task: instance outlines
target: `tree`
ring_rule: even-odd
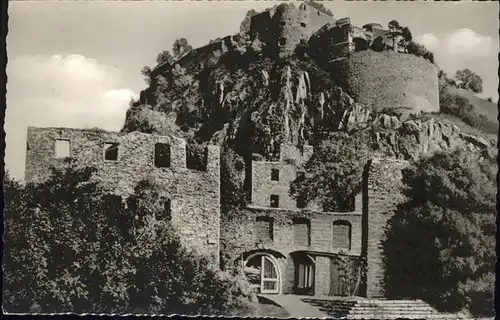
[[[494,271],[496,258],[493,249],[495,241],[495,227],[496,173],[493,161],[466,151],[459,150],[449,154],[441,153],[420,161],[403,172],[403,181],[406,186],[407,201],[399,206],[394,216],[390,219],[387,239],[384,244],[386,272],[386,294],[392,298],[421,298],[442,311],[456,312],[465,308],[477,316],[488,316],[492,314],[494,277]]]
[[[476,74],[469,69],[465,69],[461,70],[457,70],[455,77],[457,81],[457,87],[471,90],[476,93],[480,93],[483,91],[482,84],[483,81],[481,77]]]
[[[407,46],[406,49],[409,54],[412,54],[423,58],[430,61],[432,63],[434,63],[434,57],[433,53],[428,50],[425,46],[415,42],[416,41],[410,41]]]
[[[248,10],[243,20],[240,25],[240,32],[248,32],[250,29],[251,22],[251,18],[257,14],[257,12],[253,9],[249,9],[251,10]]]
[[[108,310],[113,313],[116,303],[122,305],[127,303],[120,298],[123,293],[115,284],[115,278],[128,271],[122,259],[123,249],[123,232],[129,222],[120,202],[114,197],[106,195],[95,181],[90,179],[95,170],[90,168],[80,169],[70,168],[66,170],[55,170],[50,179],[40,184],[28,183],[24,188],[14,181],[7,181],[6,216],[5,252],[6,292],[6,306],[13,311],[25,312],[35,303],[46,312],[75,312]],[[119,270],[114,270],[112,261],[118,262]],[[28,231],[20,234],[19,229]]]
[[[409,44],[413,39],[412,34],[409,28],[407,27],[403,27],[400,32],[401,38],[401,39],[398,44],[400,46],[404,48],[405,52],[407,52],[407,48]]]
[[[158,65],[165,63],[167,63],[172,64],[174,61],[174,59],[170,52],[168,50],[164,50],[158,54],[156,61]]]
[[[135,235],[135,240],[130,250],[134,253],[131,259],[136,271],[131,282],[131,299],[134,303],[134,307],[143,309],[150,313],[161,313],[219,315],[250,315],[253,311],[255,298],[248,283],[238,275],[230,275],[211,267],[208,260],[183,247],[168,218],[164,216],[164,205],[160,192],[160,187],[155,182],[148,180],[143,180],[137,186],[133,195],[127,201],[129,207],[133,209],[139,223]]]
[[[144,80],[148,85],[151,84],[151,75],[152,71],[150,67],[148,66],[146,66],[141,70],[141,74],[144,76]]]
[[[174,59],[178,59],[188,52],[192,50],[192,48],[188,43],[186,39],[187,38],[179,38],[174,42],[172,50]]]
[[[336,133],[328,140],[322,142],[316,146],[314,154],[305,166],[306,171],[305,178],[299,178],[292,182],[290,192],[295,199],[308,203],[313,201],[317,201],[322,204],[325,211],[347,211],[352,210],[354,196],[361,191],[363,170],[369,158],[370,152],[370,148],[367,144],[368,138],[364,132],[358,132],[353,134],[341,133]]]
[[[388,24],[388,29],[391,31],[397,31],[401,28],[399,22],[395,20],[391,20]]]
[[[151,313],[213,314],[228,315],[253,315],[255,297],[247,282],[238,275],[228,274],[208,267],[208,260],[183,246],[168,218],[164,214],[164,204],[158,186],[153,182],[144,179],[137,185],[133,194],[124,201],[119,197],[107,194],[94,177],[95,170],[91,168],[70,168],[55,171],[48,180],[39,184],[29,183],[24,187],[11,180],[6,180],[6,221],[4,270],[6,275],[4,302],[8,311],[25,312],[35,305],[33,309],[41,312],[112,313],[128,313],[139,308]]]

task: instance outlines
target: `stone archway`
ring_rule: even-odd
[[[243,262],[243,269],[246,276],[251,285],[261,294],[280,294],[282,291],[282,275],[280,265],[277,259],[271,254],[264,252],[255,252],[247,257]]]

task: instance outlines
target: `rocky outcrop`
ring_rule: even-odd
[[[374,144],[379,151],[386,155],[402,159],[411,160],[415,160],[423,156],[427,156],[439,151],[451,150],[455,148],[460,148],[475,152],[482,152],[485,156],[494,157],[495,151],[495,142],[485,137],[462,132],[460,128],[454,124],[444,123],[432,118],[425,121],[418,119],[414,120],[396,116],[392,116],[385,114],[381,114],[372,119],[370,117],[370,111],[359,104],[355,102],[350,109],[345,111],[342,120],[339,125],[339,129],[349,131],[362,129],[371,130]]]

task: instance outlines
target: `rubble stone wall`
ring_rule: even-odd
[[[383,260],[383,255],[382,244],[385,239],[388,226],[388,221],[393,215],[397,205],[403,202],[406,199],[402,193],[402,170],[408,166],[409,162],[401,160],[387,159],[373,159],[367,166],[367,171],[365,175],[365,197],[364,202],[368,204],[363,211],[364,218],[363,225],[363,252],[367,259],[367,274],[366,293],[368,297],[384,297],[384,281],[385,270]]]
[[[151,135],[137,132],[125,133],[60,128],[30,128],[28,130],[26,168],[26,181],[42,181],[48,178],[51,173],[51,167],[61,167],[68,166],[70,162],[78,167],[91,166],[97,169],[95,177],[110,192],[124,197],[132,194],[137,183],[144,179],[150,179],[162,187],[161,193],[171,199],[172,223],[179,233],[186,246],[213,257],[216,264],[219,259],[220,213],[220,190],[219,147],[210,145],[207,149],[207,167],[205,171],[199,171],[186,169],[186,142],[182,139],[166,136]],[[158,168],[154,164],[154,143],[170,144],[171,152],[171,166]],[[57,139],[70,140],[70,158],[55,158],[55,144]],[[118,161],[104,160],[104,143],[118,143]]]

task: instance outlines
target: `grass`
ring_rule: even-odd
[[[498,108],[496,103],[487,100],[479,97],[475,95],[472,91],[463,89],[455,88],[456,87],[449,86],[447,89],[450,93],[465,97],[476,107],[476,112],[485,116],[491,121],[497,121],[498,112]]]

